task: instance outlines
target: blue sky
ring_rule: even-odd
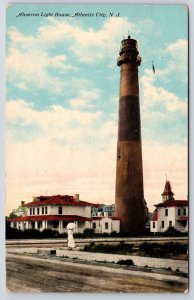
[[[114,203],[114,196],[119,89],[120,71],[116,64],[121,40],[129,34],[138,41],[142,64],[139,68],[140,99],[141,109],[145,198],[151,211],[154,204],[159,202],[165,180],[165,173],[171,181],[176,199],[187,199],[187,143],[188,59],[187,55],[188,37],[187,9],[182,5],[31,5],[10,5],[7,10],[7,112],[6,116],[7,122],[7,206],[8,212],[23,200],[30,201],[32,196],[44,194],[69,194],[80,193],[82,199],[94,202]],[[35,14],[60,12],[71,14],[71,17],[18,16],[21,12]],[[73,17],[77,12],[94,13],[94,17]],[[107,17],[96,17],[96,13],[106,13]],[[152,60],[157,73],[152,72]],[[114,13],[114,17],[109,17],[109,13]]]

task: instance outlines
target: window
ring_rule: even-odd
[[[184,208],[183,213],[185,217],[187,213],[186,212],[186,208]]]
[[[153,228],[155,228],[155,222],[153,222]]]
[[[45,208],[45,214],[49,213],[48,212],[48,210],[46,206]]]
[[[59,206],[58,209],[58,214],[62,214],[62,206]]]
[[[39,215],[40,211],[39,206],[37,209],[37,215]]]
[[[30,215],[32,215],[32,208],[30,208]]]
[[[33,208],[33,215],[35,215],[35,208]]]
[[[44,214],[44,207],[42,207],[42,214]]]
[[[169,226],[172,226],[172,221],[169,221]]]
[[[168,209],[165,209],[165,216],[168,216]]]
[[[181,209],[179,207],[178,212],[178,216],[182,215],[181,214]]]
[[[161,227],[164,228],[164,221],[161,221]]]
[[[93,229],[96,229],[96,223],[93,223]]]
[[[107,222],[105,222],[105,229],[108,229],[109,227],[109,223]]]

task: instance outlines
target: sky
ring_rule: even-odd
[[[170,181],[176,199],[187,199],[188,171],[188,62],[188,11],[184,5],[48,5],[18,5],[7,7],[6,72],[6,211],[7,215],[23,201],[30,202],[33,196],[64,194],[80,194],[81,200],[110,204],[114,203],[116,170],[116,151],[117,143],[120,70],[116,63],[119,52],[121,40],[129,35],[138,41],[140,55],[143,59],[139,71],[141,123],[144,184],[144,196],[150,211],[154,211],[154,205],[160,202],[166,178]],[[76,13],[93,14],[93,16],[77,16]],[[155,68],[155,74],[152,69],[152,60]],[[24,14],[33,14],[25,17]]]

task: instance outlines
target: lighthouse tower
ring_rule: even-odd
[[[141,59],[139,56],[137,41],[129,37],[126,39],[122,40],[117,65],[121,67],[120,88],[119,111],[118,137],[117,148],[117,160],[116,181],[115,204],[115,216],[119,218],[121,222],[121,232],[130,233],[128,232],[134,233],[143,232],[145,229],[145,213],[143,181],[142,155],[141,132],[140,112],[139,103],[139,92],[138,71],[138,67],[141,63]]]

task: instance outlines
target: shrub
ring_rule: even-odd
[[[59,235],[58,231],[55,231],[48,229],[43,230],[42,232],[36,229],[29,229],[22,231],[15,228],[11,228],[8,224],[6,227],[6,239],[34,239],[51,238],[55,238],[59,237]]]
[[[45,229],[41,232],[42,238],[55,238],[59,237],[59,232],[57,230]]]
[[[164,232],[164,235],[171,236],[180,236],[181,234],[181,232],[176,229],[172,226],[167,227],[169,228]]]
[[[116,263],[122,265],[133,266],[134,264],[133,260],[129,259],[125,260],[120,260]]]
[[[35,229],[30,229],[26,230],[22,232],[23,234],[23,238],[26,239],[37,239],[42,237],[41,234],[41,232],[39,230]]]
[[[144,253],[145,253],[145,255],[156,257],[162,257],[169,258],[175,255],[180,254],[185,254],[187,253],[188,245],[186,244],[177,243],[171,242],[162,244],[158,243],[145,243],[147,242],[140,244],[140,251]]]
[[[67,233],[62,233],[58,234],[58,237],[61,238],[65,238],[66,240],[67,236]]]
[[[94,236],[94,229],[86,228],[83,232],[84,237],[87,237],[85,238],[90,237]]]
[[[19,239],[23,238],[23,232],[17,229],[13,228],[12,228],[9,226],[7,226],[6,229],[6,239]]]
[[[131,252],[132,248],[133,248],[133,244],[126,244],[123,242],[119,242],[121,243],[117,245],[103,244],[96,244],[93,242],[91,242],[90,245],[87,245],[84,247],[84,251],[93,252],[107,253],[114,254],[126,254],[127,252]]]

